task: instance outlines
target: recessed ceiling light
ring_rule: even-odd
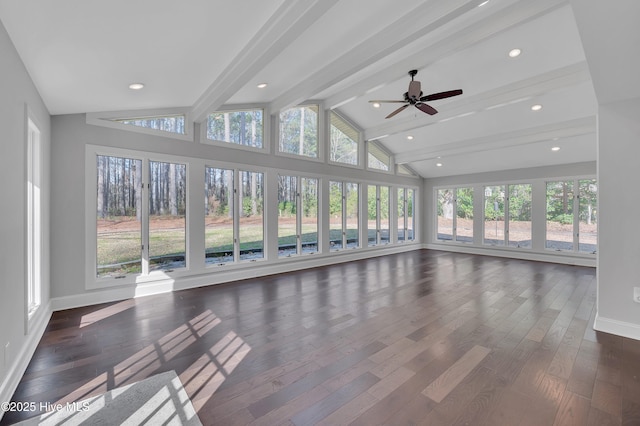
[[[560,147],[556,146],[555,146],[550,149],[553,151],[559,151],[560,149]]]
[[[375,108],[380,108],[381,104],[377,102],[373,102],[375,103],[372,103],[372,106]]]
[[[441,163],[436,163],[437,168],[438,167],[442,167],[444,165]]]
[[[408,140],[412,140],[415,138],[411,135],[408,135],[407,138]]]
[[[509,57],[514,58],[518,57],[522,52],[521,49],[515,48],[508,52]]]
[[[489,0],[486,0],[484,1],[479,4],[478,3],[478,7],[481,7],[487,4],[488,2],[489,4]]]
[[[128,87],[133,90],[139,90],[145,87],[143,83],[133,83],[128,86]]]
[[[261,83],[257,85],[257,87],[262,89],[263,88],[267,87],[267,83]]]
[[[534,104],[536,105],[531,106],[531,110],[534,111],[538,111],[542,109],[542,105],[538,104]]]

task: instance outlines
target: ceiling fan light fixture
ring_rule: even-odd
[[[508,52],[509,57],[514,58],[518,57],[522,53],[521,49],[515,48],[513,49]]]
[[[531,110],[534,111],[540,111],[542,109],[542,105],[538,104],[534,104],[536,105],[531,106]]]
[[[128,86],[130,90],[140,90],[146,86],[142,83],[133,83]]]

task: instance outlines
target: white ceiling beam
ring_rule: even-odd
[[[438,34],[428,46],[416,52],[409,58],[398,62],[384,69],[378,70],[371,76],[357,81],[325,100],[325,107],[330,110],[345,104],[356,98],[364,96],[374,88],[382,87],[399,79],[406,76],[406,71],[412,68],[416,69],[426,68],[431,64],[457,52],[470,47],[513,27],[553,11],[562,6],[566,5],[567,0],[520,0],[516,1],[497,3],[494,7],[502,7],[488,16],[480,14],[474,16],[475,22],[467,25],[462,29],[458,26],[449,28]],[[417,63],[416,61],[421,59],[424,61]]]
[[[403,164],[445,157],[449,158],[456,155],[508,148],[559,139],[596,133],[596,115],[565,121],[498,134],[447,143],[411,151],[395,155],[396,164]]]
[[[459,97],[441,103],[440,112],[436,118],[426,115],[416,118],[410,116],[388,121],[378,126],[364,130],[364,140],[372,140],[436,124],[486,110],[496,108],[518,102],[560,89],[585,82],[590,80],[589,70],[585,60],[581,62],[548,72],[471,96]]]
[[[317,71],[301,82],[286,91],[272,102],[271,109],[274,113],[298,104],[331,87],[353,74],[383,58],[410,43],[449,23],[477,6],[480,1],[476,0],[451,0],[444,2],[436,2],[428,1],[410,11],[386,27],[379,29],[376,34],[359,44]],[[433,18],[428,21],[424,21],[429,17]]]
[[[276,56],[303,33],[316,21],[337,3],[337,0],[308,0],[304,1],[286,0],[284,2],[224,70],[215,80],[193,106],[191,114],[195,122],[201,122],[205,120],[208,114],[222,106],[258,72],[271,62]]]

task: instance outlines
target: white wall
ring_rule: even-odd
[[[546,197],[546,180],[563,180],[596,176],[596,162],[587,162],[562,165],[502,171],[426,179],[423,197],[425,201],[424,208],[426,218],[423,228],[422,240],[428,248],[489,255],[590,266],[595,266],[596,260],[593,255],[568,252],[555,252],[545,249]],[[484,185],[516,184],[527,183],[532,184],[532,247],[528,249],[505,247],[486,246],[482,244],[482,226]],[[436,240],[436,204],[435,189],[445,187],[474,187],[474,227],[474,244],[469,244]]]
[[[600,229],[598,269],[598,311],[595,329],[640,339],[640,304],[633,301],[633,289],[640,286],[640,196],[637,189],[640,178],[638,163],[640,156],[640,98],[600,105],[598,122],[599,134],[598,146],[599,151],[598,170],[600,194]]]
[[[0,199],[3,203],[0,212],[0,402],[9,400],[40,337],[39,329],[48,319],[49,286],[48,255],[49,250],[48,223],[46,219],[44,225],[43,293],[40,313],[27,328],[26,315],[26,177],[27,107],[40,130],[44,148],[43,159],[45,165],[42,185],[44,217],[48,218],[49,182],[49,158],[50,124],[49,114],[16,51],[3,25],[0,23],[0,182]],[[36,326],[35,320],[39,321],[40,327]]]
[[[54,309],[101,302],[143,294],[144,285],[94,290],[86,290],[85,259],[94,252],[86,246],[85,224],[85,211],[94,214],[96,208],[87,203],[86,190],[93,191],[96,182],[85,178],[85,148],[92,149],[96,146],[149,152],[195,159],[213,161],[227,163],[254,165],[272,170],[307,175],[321,175],[327,179],[342,179],[364,183],[383,183],[421,188],[421,178],[399,176],[270,154],[217,146],[153,135],[87,124],[84,114],[52,116],[52,190],[55,195],[52,201],[52,264],[51,268],[52,296],[55,300]],[[164,288],[186,288],[191,286],[222,282],[317,265],[321,258],[328,262],[340,262],[362,256],[388,254],[390,249],[384,250],[365,248],[339,254],[318,255],[287,259],[234,266],[221,271],[199,269],[179,282],[169,283]],[[189,231],[197,236],[204,233],[204,221],[194,220]],[[398,250],[417,249],[419,245],[394,248]],[[273,226],[266,234],[278,236]],[[199,177],[194,167],[193,177],[194,181]],[[156,285],[156,290],[149,288],[148,292],[161,291]],[[271,152],[276,150],[272,145]]]

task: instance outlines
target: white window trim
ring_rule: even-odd
[[[325,114],[323,114],[324,108],[321,102],[308,101],[285,109],[283,111],[292,108],[310,106],[316,106],[318,110],[317,117],[318,122],[317,125],[318,132],[317,137],[318,144],[317,149],[317,157],[313,157],[280,151],[280,115],[281,111],[273,111],[271,112],[273,119],[273,128],[271,132],[273,136],[274,152],[276,156],[299,159],[320,163],[324,163],[327,149],[325,146],[326,134]]]
[[[364,156],[365,156],[364,162],[365,170],[372,172],[383,173],[383,174],[394,175],[395,173],[395,163],[393,154],[389,150],[376,140],[366,141],[365,148]],[[381,151],[389,156],[389,163],[388,170],[384,170],[371,167],[368,164],[369,146],[373,142]]]
[[[26,108],[25,131],[25,179],[24,183],[25,193],[25,210],[27,217],[25,231],[25,257],[27,261],[25,267],[25,324],[28,333],[32,320],[42,304],[42,299],[44,276],[43,271],[44,267],[45,221],[45,200],[43,188],[44,182],[44,142],[41,127],[27,106]],[[37,195],[33,192],[33,180],[38,187]]]
[[[115,111],[91,113],[86,113],[86,122],[87,124],[139,133],[192,142],[194,141],[193,129],[194,125],[190,117],[190,110],[187,108],[172,108],[170,109],[132,110]],[[155,117],[170,116],[173,115],[185,115],[185,134],[174,133],[131,125],[118,122],[113,120],[122,119],[134,119],[144,117]]]
[[[269,135],[271,135],[271,122],[270,118],[271,114],[270,110],[267,105],[259,104],[239,104],[235,105],[223,106],[215,111],[207,113],[205,120],[200,124],[199,141],[201,144],[248,151],[253,152],[258,152],[268,154],[272,151],[269,140]],[[245,111],[250,110],[262,110],[263,114],[263,123],[262,148],[255,147],[218,140],[207,139],[207,123],[209,115],[216,113],[227,113]]]
[[[362,162],[363,157],[362,152],[365,145],[363,137],[363,131],[350,120],[346,118],[341,114],[333,110],[327,110],[325,113],[325,119],[326,127],[325,131],[327,136],[326,149],[327,164],[336,165],[343,167],[357,169],[364,169],[364,165]],[[331,134],[331,114],[335,114],[343,121],[358,133],[358,137],[356,141],[357,150],[356,154],[357,164],[351,164],[330,160],[331,144],[330,136]]]

